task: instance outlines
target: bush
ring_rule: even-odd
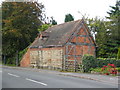
[[[102,69],[98,67],[96,68],[92,68],[91,67],[90,72],[96,74],[101,74]]]
[[[117,59],[120,59],[120,47],[118,48]]]
[[[120,67],[120,60],[118,60],[111,58],[98,58],[97,61],[97,67],[103,67],[105,64],[105,66],[109,64],[115,64],[116,67]]]
[[[3,62],[2,63],[6,65],[12,66],[16,66],[16,61],[17,57],[19,60],[18,61],[18,65],[20,65],[20,60],[21,60],[23,56],[26,52],[28,48],[25,48],[25,49],[19,52],[20,53],[17,53],[13,56],[6,56],[4,61],[4,57],[3,59]],[[17,55],[18,54],[18,57]]]
[[[116,68],[119,73],[120,71],[120,67],[119,67],[117,68]]]
[[[3,65],[14,66],[15,66],[16,61],[16,57],[14,56],[12,57],[6,57],[5,61],[2,62]]]
[[[117,72],[117,69],[114,67],[117,67],[113,64],[108,64],[107,66],[103,66],[102,69],[102,73],[107,75],[111,74],[115,74],[116,76]]]
[[[16,57],[14,56],[10,58],[7,58],[6,60],[6,64],[8,65],[12,64],[10,65],[15,65]]]
[[[98,67],[96,68],[91,68],[90,71],[99,72],[103,71],[102,70],[102,69]]]
[[[85,72],[89,72],[90,70],[90,68],[95,68],[96,66],[96,60],[94,56],[88,55],[84,55],[82,58],[83,70]]]
[[[81,72],[83,72],[83,66],[84,65],[80,64],[79,63],[78,68],[77,70]]]

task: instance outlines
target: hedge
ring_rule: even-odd
[[[104,59],[106,58],[99,58],[101,59],[97,59],[97,65],[96,63],[97,67],[103,67],[104,65],[108,65],[110,63],[111,64],[115,64],[116,67],[120,67],[120,60],[112,59],[108,58]]]
[[[82,58],[83,71],[85,72],[89,72],[90,70],[90,68],[101,68],[105,65],[106,66],[109,64],[115,64],[116,67],[120,67],[120,60],[118,60],[114,58],[97,58],[97,60],[94,56],[88,55],[84,55]]]
[[[88,55],[84,55],[82,58],[83,70],[84,72],[88,72],[90,69],[91,68],[95,68],[96,66],[96,60],[94,56]]]

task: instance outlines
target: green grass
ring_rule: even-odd
[[[9,66],[17,66],[14,64],[4,64],[2,65]]]
[[[103,71],[101,70],[103,69],[98,67],[96,68],[91,68],[90,71],[99,72]]]

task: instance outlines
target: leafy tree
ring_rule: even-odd
[[[110,16],[106,18],[110,20],[110,27],[109,28],[112,34],[111,33],[111,38],[120,40],[119,35],[120,31],[119,27],[120,29],[120,1],[117,1],[115,6],[110,6],[111,8],[112,9],[108,12],[107,12],[109,15]]]
[[[20,51],[24,49],[32,42],[33,42],[33,41],[36,36],[38,32],[38,26],[42,24],[42,11],[44,7],[43,5],[36,2],[2,2],[2,35],[3,39],[2,46],[3,44],[2,52],[3,50],[3,55],[6,55],[8,58],[15,57],[16,53],[16,51]]]
[[[108,56],[109,52],[109,47],[106,46],[108,38],[108,31],[107,30],[108,22],[103,20],[102,18],[102,20],[96,17],[97,18],[87,19],[88,22],[87,22],[89,30],[90,30],[95,39],[95,43],[96,42],[98,47],[97,50],[97,57],[108,57],[109,55]]]
[[[90,30],[95,38],[95,40],[98,46],[97,51],[97,57],[110,58],[116,58],[117,56],[118,49],[120,46],[120,40],[119,35],[120,31],[119,27],[120,29],[120,1],[117,1],[115,6],[110,6],[111,8],[112,9],[108,12],[107,12],[109,15],[109,17],[107,17],[108,21],[103,20],[96,18],[91,19],[87,19],[87,21],[86,21]]]
[[[54,20],[52,20],[52,25],[57,25],[57,22]]]
[[[65,21],[64,19],[65,22],[74,21],[74,17],[70,14],[66,14],[68,15],[65,15]]]
[[[112,9],[108,12],[107,12],[109,15],[110,16],[106,18],[109,19],[109,28],[108,26],[109,34],[109,44],[110,42],[109,46],[111,46],[112,52],[110,53],[114,53],[116,56],[114,57],[117,57],[118,48],[120,47],[120,40],[119,36],[120,32],[120,1],[117,1],[115,5],[116,6],[110,6],[111,8]]]
[[[57,21],[54,20],[52,16],[51,19],[51,24],[53,25],[57,25]]]
[[[38,28],[38,31],[44,31],[48,29],[51,25],[52,24],[44,24]]]

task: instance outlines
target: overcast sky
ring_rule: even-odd
[[[108,13],[105,13],[111,9],[109,6],[114,6],[116,2],[116,0],[38,0],[38,2],[42,2],[43,3],[45,7],[46,15],[49,17],[53,16],[54,18],[58,23],[59,24],[64,22],[65,14],[68,14],[69,13],[73,15],[76,21],[77,20],[82,18],[83,17],[81,16],[86,14],[86,16],[90,17],[90,18],[98,16],[98,17],[103,18],[108,15],[106,14]]]
[[[75,20],[81,19],[83,17],[81,16],[86,14],[87,17],[93,18],[97,16],[101,18],[105,18],[103,17],[107,16],[107,13],[105,13],[111,9],[109,6],[114,6],[117,0],[38,0],[39,3],[43,2],[41,3],[43,3],[45,7],[46,15],[49,17],[53,16],[53,17],[57,22],[59,24],[64,22],[65,16],[65,15],[69,13],[73,15]],[[0,2],[3,1],[5,0],[0,0]]]

